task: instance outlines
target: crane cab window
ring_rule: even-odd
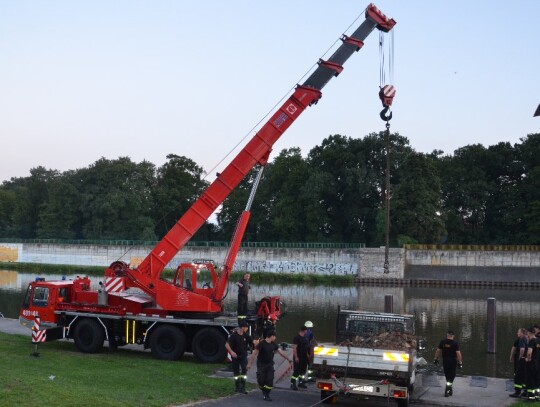
[[[49,295],[49,288],[45,287],[35,287],[34,290],[32,300],[32,305],[35,306],[47,306]]]
[[[66,287],[63,287],[59,289],[58,294],[58,302],[68,302],[68,291]]]

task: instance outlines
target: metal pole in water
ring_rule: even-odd
[[[487,353],[496,353],[496,299],[492,297],[487,299]]]
[[[387,313],[393,313],[393,295],[385,295],[385,299],[384,312]]]

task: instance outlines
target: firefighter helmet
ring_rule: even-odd
[[[310,321],[306,321],[304,324],[304,326],[308,328],[312,328],[314,326],[312,322]]]

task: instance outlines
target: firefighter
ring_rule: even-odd
[[[308,367],[306,381],[314,381],[313,374],[313,370],[314,349],[318,343],[313,333],[313,329],[314,325],[312,321],[306,321],[303,325],[307,327],[306,338],[308,345],[309,354],[308,361]]]
[[[231,356],[232,360],[232,365],[235,383],[235,391],[239,393],[247,394],[245,387],[247,376],[247,363],[248,345],[256,346],[257,341],[253,340],[247,332],[249,328],[248,323],[244,320],[239,321],[239,328],[234,331],[230,336],[225,345],[227,350]]]
[[[270,313],[272,314],[269,314],[268,318],[264,320],[262,330],[262,337],[265,338],[267,333],[270,331],[272,331],[276,332],[276,326],[278,318],[277,317],[274,313]]]
[[[245,273],[242,279],[235,283],[238,287],[238,295],[237,312],[238,318],[244,318],[247,316],[248,300],[249,293],[250,289],[250,273]]]
[[[274,355],[276,351],[278,353],[290,363],[292,362],[284,352],[279,347],[275,342],[276,336],[275,331],[268,331],[265,338],[257,344],[249,361],[247,367],[248,371],[250,369],[255,359],[257,360],[257,382],[263,394],[263,399],[266,401],[272,401],[270,394],[273,387],[274,373]]]
[[[446,338],[441,340],[435,353],[434,364],[438,364],[438,358],[442,353],[443,364],[443,368],[446,380],[446,384],[444,396],[447,397],[453,395],[453,384],[456,374],[456,368],[462,369],[462,356],[460,351],[459,344],[455,339],[454,331],[448,330]]]
[[[527,400],[535,402],[538,390],[538,380],[537,376],[538,372],[538,361],[540,354],[538,347],[540,346],[538,339],[536,338],[534,328],[530,327],[527,333],[528,338],[527,349],[525,359],[525,380],[527,395]]]
[[[306,336],[307,330],[307,326],[302,326],[299,332],[295,337],[293,341],[294,369],[291,379],[291,389],[296,390],[299,388],[307,388],[305,374],[308,366],[309,354],[308,344]]]
[[[520,328],[517,332],[517,337],[511,349],[510,356],[510,361],[514,366],[514,393],[510,394],[510,397],[519,398],[523,391],[523,395],[526,394],[524,377],[525,373],[525,358],[527,346],[527,330],[524,328]]]

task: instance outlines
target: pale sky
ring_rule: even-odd
[[[29,174],[30,169],[39,166],[62,171],[86,167],[102,157],[110,159],[126,156],[137,162],[146,159],[160,167],[169,153],[187,156],[209,171],[282,99],[363,11],[370,2],[357,0],[189,1],[142,1],[112,0],[74,1],[0,0],[0,182]],[[516,143],[528,134],[540,132],[540,118],[531,117],[540,102],[540,0],[492,1],[379,0],[374,3],[388,16],[398,21],[394,31],[394,84],[397,90],[390,129],[408,138],[413,149],[427,153],[439,148],[447,154],[464,145],[480,143],[487,147],[502,141]],[[364,48],[350,58],[340,76],[329,81],[318,104],[307,109],[276,144],[272,158],[283,148],[299,146],[304,156],[330,134],[358,137],[384,130],[384,122],[380,119],[378,31],[374,31],[366,40]],[[363,15],[352,27],[360,25]]]

